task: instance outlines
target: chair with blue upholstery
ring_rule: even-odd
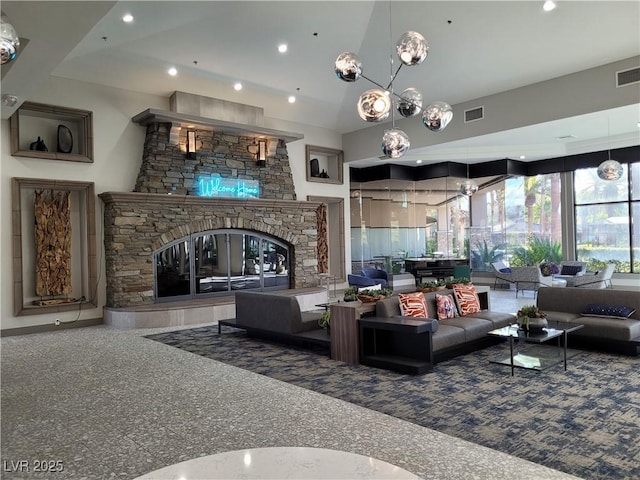
[[[380,284],[382,287],[386,287],[388,283],[388,275],[386,271],[381,269],[373,268],[366,268],[362,270],[362,276],[374,280],[376,284]]]

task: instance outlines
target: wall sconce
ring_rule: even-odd
[[[186,148],[187,152],[186,159],[196,159],[196,132],[192,130],[187,130],[187,139]]]
[[[265,167],[266,165],[267,149],[267,144],[266,140],[259,140],[258,142],[257,157],[257,165],[260,167]]]

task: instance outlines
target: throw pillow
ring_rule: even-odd
[[[442,295],[436,293],[437,315],[439,320],[443,320],[443,319],[459,317],[459,314],[452,294]]]
[[[599,304],[588,304],[583,312],[581,312],[583,315],[596,316],[620,318],[624,319],[628,318],[635,312],[635,308],[624,306],[619,306]]]
[[[500,272],[503,273],[512,273],[512,271],[510,267],[504,267],[506,268],[502,268],[498,271]]]
[[[459,314],[462,316],[478,312],[481,310],[479,299],[474,285],[454,284],[453,288],[458,307]]]
[[[426,302],[425,297],[423,292],[414,292],[405,294],[399,293],[398,295],[401,313],[404,316],[428,318]]]
[[[582,269],[582,267],[578,265],[579,266],[574,266],[567,265],[563,266],[560,274],[563,275],[577,275]]]

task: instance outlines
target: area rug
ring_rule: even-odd
[[[508,344],[501,344],[438,364],[433,373],[417,376],[405,375],[360,365],[355,366],[331,360],[325,350],[313,351],[250,338],[244,332],[225,327],[221,335],[217,334],[217,325],[152,335],[148,338],[215,360],[334,397],[559,470],[587,479],[640,479],[640,362],[638,358],[593,352],[582,352],[570,359],[567,373],[560,364],[542,372],[518,369],[512,378],[509,368],[489,361],[508,353]],[[525,347],[546,348],[539,345]]]

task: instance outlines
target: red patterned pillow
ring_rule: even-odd
[[[475,313],[481,310],[479,299],[474,285],[454,284],[453,287],[460,315],[466,315]]]
[[[436,294],[437,314],[439,320],[443,320],[443,319],[459,317],[459,314],[452,294],[444,295]]]
[[[414,292],[405,294],[399,293],[398,295],[401,313],[404,316],[427,318],[428,317],[425,297],[423,292]]]

